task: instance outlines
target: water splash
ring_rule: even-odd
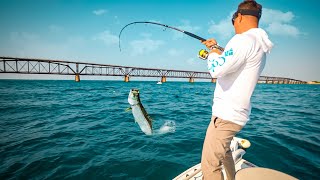
[[[170,133],[174,133],[176,129],[176,126],[175,121],[165,121],[165,122],[158,130],[154,130],[153,135],[164,134]]]

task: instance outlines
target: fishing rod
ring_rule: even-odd
[[[207,40],[199,36],[194,34],[187,31],[182,30],[175,27],[174,27],[167,25],[155,22],[145,21],[136,21],[138,22],[133,22],[126,25],[122,28],[119,34],[119,49],[121,52],[120,38],[123,30],[127,27],[134,24],[140,24],[138,23],[148,24],[152,24],[156,25],[163,26],[166,28],[169,28],[183,33],[191,37],[192,37],[201,41],[205,41]],[[220,45],[215,45],[210,48],[215,48],[221,50],[219,51],[224,51],[224,48],[219,46]]]

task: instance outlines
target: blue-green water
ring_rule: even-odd
[[[186,169],[200,162],[202,145],[206,129],[210,119],[214,84],[207,83],[168,82],[158,86],[155,82],[131,82],[127,83],[111,81],[82,81],[78,83],[71,81],[33,81],[1,80],[0,88],[0,179],[171,179]],[[251,141],[252,146],[248,150],[244,158],[259,166],[266,167],[282,171],[301,179],[319,179],[320,172],[320,86],[312,85],[271,85],[259,84],[252,98],[252,108],[251,120],[238,135]],[[134,121],[131,112],[124,112],[128,108],[127,97],[131,88],[139,88],[142,102],[150,115],[154,120],[156,130],[166,121],[176,122],[176,132],[152,136],[145,136]]]

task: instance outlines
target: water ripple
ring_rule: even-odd
[[[186,169],[200,161],[203,141],[206,129],[210,120],[214,85],[210,83],[196,83],[168,82],[159,86],[154,82],[132,82],[128,83],[112,81],[83,81],[76,83],[69,81],[0,81],[0,112],[2,116],[0,123],[0,179],[135,179],[171,179]],[[252,112],[251,119],[238,136],[250,139],[252,146],[247,151],[245,158],[255,164],[285,172],[301,179],[317,179],[320,175],[320,136],[320,115],[320,86],[300,85],[267,85],[259,84],[252,98]],[[174,123],[175,130],[170,133],[146,136],[134,122],[131,112],[124,112],[128,108],[127,97],[131,87],[140,89],[142,102],[149,114],[153,119],[155,129],[159,129],[168,122]]]

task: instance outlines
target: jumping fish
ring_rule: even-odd
[[[152,120],[150,117],[147,113],[140,100],[139,91],[138,89],[131,89],[128,97],[128,101],[131,107],[132,113],[134,117],[135,121],[139,125],[141,130],[147,135],[152,135],[153,132],[152,127]]]

